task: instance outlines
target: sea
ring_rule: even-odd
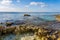
[[[56,20],[55,14],[56,15],[60,15],[60,12],[0,12],[0,22],[5,22],[7,20],[14,20],[12,21],[19,20],[24,20],[25,18],[24,14],[32,15],[30,17],[29,15],[29,20],[35,19],[34,20],[39,22],[41,20],[41,18],[45,20],[49,20],[52,21]],[[2,39],[3,40],[16,40],[17,37],[17,40],[22,40],[20,39],[28,34],[20,35],[16,36],[16,35],[11,34],[9,35],[5,35],[1,37]],[[54,26],[54,30],[56,28],[59,28],[60,30],[60,23],[59,24],[55,24],[51,25]],[[40,19],[38,19],[39,17]],[[50,25],[49,27],[51,27]],[[27,17],[26,16],[26,18],[27,18]],[[39,20],[36,20],[37,19]],[[56,26],[55,27],[55,25],[56,25]],[[53,27],[52,26],[52,28],[53,28]]]
[[[55,16],[54,15],[60,14],[60,12],[0,12],[0,22],[5,22],[7,20],[23,20],[24,18],[24,14],[28,14],[31,15],[32,18],[34,15],[34,17],[38,17],[48,20],[55,20]]]

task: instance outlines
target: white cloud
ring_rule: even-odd
[[[48,6],[43,2],[31,2],[30,4],[25,6],[25,7],[34,6],[38,6],[42,8]]]
[[[20,10],[20,8],[16,7],[14,7],[16,6],[12,4],[12,0],[2,0],[0,3],[0,12],[19,12]]]
[[[17,12],[21,11],[20,8],[15,8],[9,7],[11,8],[7,7],[0,7],[0,12]]]
[[[40,3],[35,2],[31,2],[30,5],[38,5]]]
[[[11,5],[12,1],[13,0],[2,0],[0,3],[2,5],[7,5],[5,6]]]

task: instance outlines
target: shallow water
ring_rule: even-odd
[[[15,37],[15,35],[11,34],[7,35],[5,35],[1,36],[1,40],[13,40]]]
[[[1,39],[2,40],[21,40],[22,37],[29,36],[33,36],[33,33],[27,33],[23,34],[16,35],[12,34],[6,35],[0,37]]]
[[[3,22],[7,20],[23,20],[24,16],[24,14],[29,14],[33,17],[34,16],[38,17],[49,20],[55,20],[55,17],[52,15],[60,14],[59,12],[0,12],[0,22]]]
[[[57,13],[56,12],[44,12],[44,13],[41,13],[41,12],[32,12],[32,13],[29,13],[30,12],[26,13],[26,12],[20,12],[20,13],[19,12],[8,12],[7,14],[6,12],[0,13],[0,22],[5,22],[6,20],[12,20],[15,21],[15,20],[26,20],[24,19],[24,14],[30,14],[31,16],[30,17],[27,17],[29,19],[29,21],[32,21],[32,22],[36,23],[36,24],[39,23],[41,19],[39,19],[39,18],[42,18],[46,20],[57,20],[55,19],[55,16],[52,15],[60,14],[60,13],[57,12]],[[21,37],[23,37],[28,35],[29,36],[33,35],[31,33],[29,34],[28,32],[27,34],[21,34],[21,35],[13,35],[14,34],[4,35],[4,36],[1,36],[1,38],[2,40],[16,40],[17,39],[17,40],[21,40]],[[60,27],[60,24],[59,24],[58,28]],[[57,28],[57,27],[54,27],[54,28]],[[55,26],[55,25],[52,25]],[[51,26],[48,26],[51,27]],[[38,17],[40,17],[38,18]]]

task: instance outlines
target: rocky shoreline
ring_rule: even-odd
[[[13,27],[11,26],[12,27],[7,27],[5,28],[1,26],[0,27],[0,36],[7,34],[13,33],[12,34],[18,35],[22,33],[26,33],[24,32],[28,33],[26,32],[32,32],[34,35],[34,39],[32,40],[60,40],[60,30],[49,29],[45,27],[36,26],[32,25],[27,25],[23,24],[25,25],[18,25]]]
[[[20,35],[24,33],[30,33],[30,32],[34,34],[31,36],[24,37],[20,40],[60,40],[60,27],[59,29],[60,25],[60,22],[56,21],[47,21],[42,19],[38,17],[32,17],[34,18],[31,17],[27,18],[27,19],[23,21],[19,20],[12,22],[0,23],[1,24],[6,24],[3,26],[1,25],[0,28],[0,37],[7,34],[10,35],[8,34]],[[26,14],[23,16],[32,16],[27,14]],[[2,40],[1,38],[0,40]],[[41,21],[42,21],[42,22],[41,23]],[[58,27],[58,28],[57,29],[57,27]],[[16,39],[15,38],[15,40],[16,40]]]

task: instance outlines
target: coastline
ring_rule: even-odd
[[[32,25],[20,25],[18,26],[12,27],[8,27],[1,30],[0,31],[1,36],[2,35],[10,34],[11,33],[17,35],[22,35],[20,34],[24,33],[22,34],[30,32],[34,34],[32,35],[36,35],[34,36],[35,38],[35,40],[38,40],[37,36],[38,37],[42,37],[40,38],[38,39],[43,40],[41,38],[45,39],[46,40],[46,39],[49,40],[49,39],[47,38],[53,39],[51,40],[56,39],[60,38],[59,36],[60,34],[60,30],[56,30],[52,29],[49,28],[49,29],[45,27],[36,26]],[[0,28],[1,28],[1,27],[0,26]],[[3,34],[1,34],[1,33],[2,33]],[[57,37],[58,35],[58,38]],[[50,37],[51,37],[52,38],[50,38]]]
[[[60,26],[60,22],[56,20],[50,21],[49,20],[46,20],[38,17],[33,16],[32,18],[31,15],[27,14],[24,15],[25,18],[24,18],[24,20],[16,20],[14,21],[14,20],[8,20],[6,22],[3,23],[0,23],[0,37],[3,38],[1,40],[4,40],[5,39],[6,40],[6,35],[10,35],[7,37],[7,39],[9,39],[10,40],[10,37],[9,36],[12,35],[12,39],[14,35],[14,40],[16,40],[17,39],[17,40],[23,40],[24,39],[24,40],[26,39],[29,38],[29,40],[30,40],[30,38],[31,38],[31,40],[50,40],[51,39],[51,40],[60,40],[60,36],[59,36],[60,35],[60,27],[59,26]],[[23,36],[21,36],[22,34]],[[33,33],[31,34],[31,33]],[[29,35],[27,36],[27,35]],[[20,38],[18,39],[18,38]],[[2,25],[3,24],[3,25]],[[13,34],[13,35],[12,34]],[[24,34],[24,35],[23,34]],[[19,36],[20,35],[20,36]],[[58,36],[58,37],[57,36]],[[8,37],[9,37],[9,38]],[[32,37],[32,38],[31,37]],[[12,40],[13,40],[13,39]]]

